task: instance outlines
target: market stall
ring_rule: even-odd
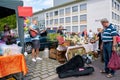
[[[59,45],[56,50],[57,51],[53,51],[56,52],[56,59],[61,63],[63,63],[67,60],[68,61],[76,55],[81,55],[81,56],[85,55],[91,59],[92,60],[96,59],[98,55],[97,53],[98,47],[97,49],[98,45],[98,44],[95,38],[96,36],[92,39],[90,39],[87,37],[78,36],[77,34],[67,34],[69,35],[59,37],[59,39],[57,39],[59,43]]]
[[[12,56],[14,55],[10,56],[6,56],[0,57],[0,78],[7,76],[11,74],[20,73],[18,72],[23,72],[23,75],[26,75],[28,71],[26,70],[28,70],[26,64],[24,57],[22,54],[17,54],[19,55],[16,55]]]
[[[22,53],[24,53],[24,28],[23,30],[24,22],[24,18],[19,16],[18,13],[18,6],[23,6],[23,1],[19,0],[0,0],[0,18],[3,18],[11,15],[16,14],[16,20],[17,24],[16,25],[18,29],[18,33],[21,45],[21,47],[19,47],[19,46],[15,44],[7,45],[6,42],[0,41],[0,51],[2,51],[1,54],[3,56],[0,56],[0,79],[2,79],[2,78],[11,74],[19,73],[23,73],[24,74],[22,75],[26,75],[28,71],[26,64],[26,62]],[[18,80],[21,80],[22,77],[23,80],[23,76]]]
[[[23,48],[22,52],[24,52],[24,28],[23,30],[24,22],[24,18],[23,17],[19,17],[18,14],[18,6],[23,6],[23,1],[19,0],[0,0],[0,18],[3,18],[11,15],[16,14],[16,16],[17,24],[16,24],[18,28],[18,32],[20,39],[21,45]]]

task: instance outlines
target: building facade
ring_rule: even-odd
[[[53,4],[54,6],[58,6],[69,2],[75,1],[77,0],[53,0]]]
[[[120,23],[120,3],[116,0],[74,0],[73,2],[69,2],[58,6],[55,6],[51,8],[41,11],[35,13],[33,17],[34,19],[34,17],[38,17],[39,19],[41,13],[44,14],[43,20],[45,21],[45,27],[49,28],[53,28],[58,27],[61,25],[65,28],[67,32],[81,32],[85,29],[87,29],[89,31],[90,29],[94,31],[94,32],[98,32],[97,31],[98,28],[102,28],[102,24],[101,26],[100,21],[102,18],[106,18],[111,22],[109,23],[113,23],[119,31]]]

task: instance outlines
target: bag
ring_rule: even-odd
[[[78,55],[74,57],[65,64],[60,66],[56,68],[56,72],[58,73],[59,78],[63,78],[70,77],[74,76],[74,77],[87,75],[92,74],[93,71],[94,73],[94,68],[92,67],[84,67],[84,63],[83,58],[79,55]]]
[[[85,67],[83,68],[77,68],[73,70],[69,70],[65,72],[61,73],[58,75],[60,79],[61,78],[74,77],[83,76],[87,75],[92,74],[93,71],[94,73],[94,68],[92,67]]]
[[[56,72],[59,73],[65,72],[69,70],[75,70],[73,69],[84,67],[84,63],[83,58],[79,55],[78,55],[74,57],[67,62],[67,63],[56,68]]]
[[[92,62],[87,56],[88,55],[82,55],[82,56],[84,63],[89,64],[93,63]]]
[[[116,42],[120,42],[120,36],[116,36]]]
[[[119,70],[120,68],[120,56],[115,52],[113,52],[110,60],[108,64],[108,68],[109,68],[113,70]]]

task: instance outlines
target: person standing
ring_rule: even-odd
[[[62,32],[63,28],[61,25],[57,31],[57,33],[60,33],[58,34],[63,35],[63,30]]]
[[[90,40],[91,39],[94,37],[94,32],[93,34],[92,30],[89,30],[88,36]]]
[[[8,37],[9,38],[13,36],[13,34],[9,26],[8,25],[4,25],[4,30],[3,39],[4,41],[8,41]]]
[[[112,51],[116,51],[116,46],[115,48],[116,44],[116,37],[115,37],[117,34],[117,32],[115,28],[114,29],[114,25],[110,24],[108,20],[105,18],[101,20],[101,24],[103,25],[104,30],[102,36],[102,42],[101,49],[103,50],[103,54],[104,58],[105,66],[104,70],[99,71],[102,73],[106,73],[109,75],[105,76],[109,78],[113,77],[113,76],[115,73],[115,71],[110,69],[107,67],[112,54]]]
[[[39,33],[37,29],[39,29],[37,25],[37,21],[35,20],[33,20],[32,23],[31,27],[30,25],[30,30],[31,30],[37,33],[38,34],[34,37],[32,37],[32,46],[33,44],[32,48],[33,46],[32,51],[32,61],[35,62],[37,61],[35,60],[41,60],[43,59],[39,57],[39,53],[40,43],[40,39],[39,41],[40,37]]]

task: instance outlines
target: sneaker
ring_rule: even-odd
[[[36,62],[36,59],[34,58],[31,60],[34,62]]]
[[[38,57],[36,57],[36,60],[42,60],[42,58]]]

